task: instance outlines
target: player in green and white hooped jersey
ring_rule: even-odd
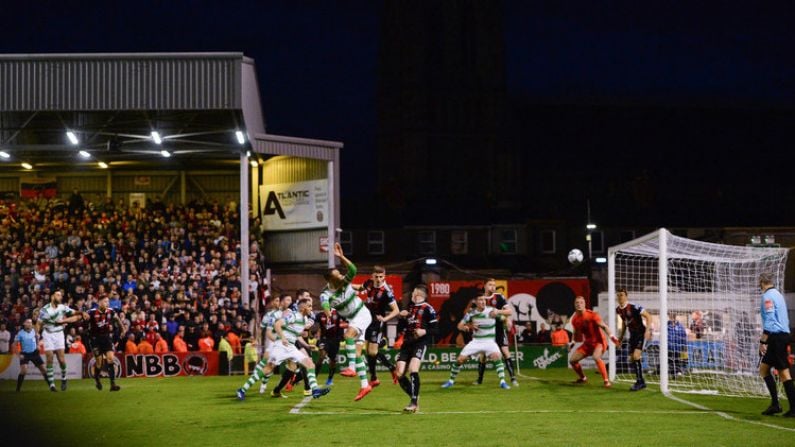
[[[465,315],[458,325],[459,331],[472,331],[473,339],[463,348],[451,369],[450,379],[442,385],[442,388],[448,388],[453,386],[461,367],[470,357],[484,354],[495,364],[500,382],[500,387],[504,389],[511,388],[505,381],[504,365],[500,350],[495,341],[496,319],[502,315],[510,315],[511,311],[507,308],[500,310],[486,306],[486,296],[478,296],[475,301],[476,307]]]
[[[261,321],[261,326],[263,337],[263,343],[264,349],[262,357],[256,368],[263,369],[267,363],[270,349],[275,342],[276,336],[273,331],[273,327],[276,321],[282,317],[283,310],[289,307],[292,301],[290,296],[285,295],[283,296],[273,296],[269,302],[269,309],[263,317]],[[266,384],[262,383],[259,391],[261,395],[266,391]],[[283,297],[286,302],[286,307],[283,309],[281,305]]]
[[[56,391],[55,386],[53,370],[53,353],[57,356],[61,370],[61,390],[65,391],[67,387],[67,366],[64,355],[65,343],[65,337],[64,330],[66,323],[77,321],[78,315],[73,315],[74,311],[67,306],[62,304],[63,295],[61,290],[52,293],[50,297],[50,303],[41,308],[38,315],[37,327],[37,331],[41,336],[45,348],[47,379],[51,391]]]
[[[367,372],[362,354],[365,332],[372,320],[371,314],[365,307],[363,301],[359,298],[356,290],[350,284],[356,274],[356,266],[348,259],[344,255],[341,245],[337,242],[334,247],[334,253],[346,265],[346,274],[343,276],[338,269],[332,269],[324,276],[328,283],[326,288],[320,294],[321,305],[326,313],[330,317],[330,309],[334,308],[340,316],[349,321],[345,334],[346,355],[349,367],[339,373],[347,377],[357,376],[360,380],[360,390],[354,400],[359,401],[373,389],[367,379]]]
[[[315,323],[310,317],[312,310],[312,298],[303,298],[298,301],[298,311],[287,313],[274,324],[274,330],[277,335],[277,339],[270,351],[270,357],[264,368],[257,367],[253,375],[237,392],[238,399],[243,400],[248,389],[259,379],[261,374],[266,380],[270,378],[275,367],[288,360],[292,360],[304,366],[309,380],[313,398],[318,398],[330,392],[330,388],[318,388],[315,373],[315,366],[310,357],[300,351],[295,345],[296,340],[307,327],[311,327]]]

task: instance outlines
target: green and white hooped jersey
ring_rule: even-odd
[[[51,304],[46,304],[39,312],[38,318],[42,322],[44,330],[50,333],[60,332],[64,332],[64,325],[56,323],[60,320],[71,315],[75,312],[66,305],[60,304],[56,307],[52,308]]]
[[[464,316],[463,320],[464,324],[472,322],[477,325],[477,330],[474,331],[473,338],[478,339],[495,338],[496,328],[496,318],[488,316],[495,310],[493,307],[486,306],[482,312],[475,310],[468,313]]]
[[[278,309],[272,310],[266,313],[263,317],[261,321],[261,329],[266,330],[264,329],[270,328],[272,329],[276,321],[282,317],[282,311]]]
[[[294,344],[306,328],[312,326],[315,322],[310,318],[305,316],[298,312],[287,312],[281,319],[283,320],[282,331],[283,336],[290,344]],[[277,340],[281,339],[277,334]]]
[[[321,304],[324,309],[331,307],[335,309],[340,316],[350,320],[364,307],[363,301],[359,298],[357,293],[350,284],[356,274],[357,269],[354,264],[349,264],[347,272],[342,287],[334,292],[327,287],[321,292],[320,297]]]

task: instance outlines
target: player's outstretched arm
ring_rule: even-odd
[[[335,243],[334,252],[337,257],[345,264],[347,271],[345,277],[348,282],[352,281],[355,276],[357,272],[357,268],[353,262],[344,256],[343,249],[339,243]]]
[[[74,315],[69,317],[64,318],[58,321],[58,323],[62,325],[69,324],[81,321],[83,320],[83,316],[82,313],[78,313]]]
[[[620,345],[620,341],[617,337],[612,334],[609,328],[605,323],[600,321],[599,326],[613,343],[616,345]]]
[[[496,311],[496,315],[507,316],[509,316],[508,317],[512,315],[512,311],[507,306],[501,309],[497,310]]]

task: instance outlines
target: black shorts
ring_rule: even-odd
[[[642,352],[645,342],[645,331],[636,333],[630,332],[630,336],[629,340],[628,351],[630,354],[636,350],[641,350]]]
[[[428,342],[424,341],[412,343],[404,343],[400,350],[397,357],[397,362],[409,362],[413,358],[423,359],[428,346]]]
[[[31,362],[37,367],[44,363],[40,356],[39,352],[35,351],[30,353],[21,353],[22,355],[20,359],[20,366],[25,365],[30,362]]]
[[[510,346],[509,340],[507,332],[503,329],[497,328],[495,335],[495,341],[500,348],[504,347],[505,346]]]
[[[382,323],[376,320],[366,328],[365,335],[365,340],[370,343],[379,344],[381,343],[383,336]]]
[[[764,363],[779,370],[785,369],[790,367],[789,354],[788,350],[790,341],[790,333],[776,333],[774,334],[769,334],[767,338],[767,343],[768,343],[766,352],[762,359],[762,363]]]
[[[103,336],[95,336],[90,339],[90,343],[92,351],[95,357],[99,357],[103,355],[107,352],[113,351],[113,344],[110,336],[107,335]]]
[[[318,348],[324,351],[328,358],[335,360],[338,354],[341,340],[339,339],[320,339],[318,343]]]

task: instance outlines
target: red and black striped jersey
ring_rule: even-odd
[[[89,328],[89,332],[91,336],[103,336],[110,335],[113,331],[113,322],[115,318],[115,311],[109,307],[102,312],[99,308],[95,308],[88,311],[89,318],[88,322]]]
[[[366,295],[364,299],[364,303],[370,312],[374,322],[376,320],[375,316],[386,316],[391,310],[391,303],[396,302],[394,295],[390,286],[385,283],[380,287],[375,287],[371,285],[367,287],[372,281],[368,281],[365,285],[366,289]]]
[[[645,310],[642,306],[637,305],[633,303],[627,303],[623,309],[619,306],[616,307],[616,312],[620,317],[625,327],[632,333],[644,333],[646,329],[641,313]]]
[[[435,309],[428,302],[422,302],[424,303],[416,304],[412,303],[409,307],[406,321],[405,334],[409,339],[413,338],[416,329],[425,329],[427,334],[419,339],[422,339],[435,331],[438,320]]]
[[[332,308],[330,317],[324,312],[318,312],[316,319],[319,323],[320,339],[341,339],[343,335],[343,331],[342,327],[343,319],[338,314],[336,310]]]

